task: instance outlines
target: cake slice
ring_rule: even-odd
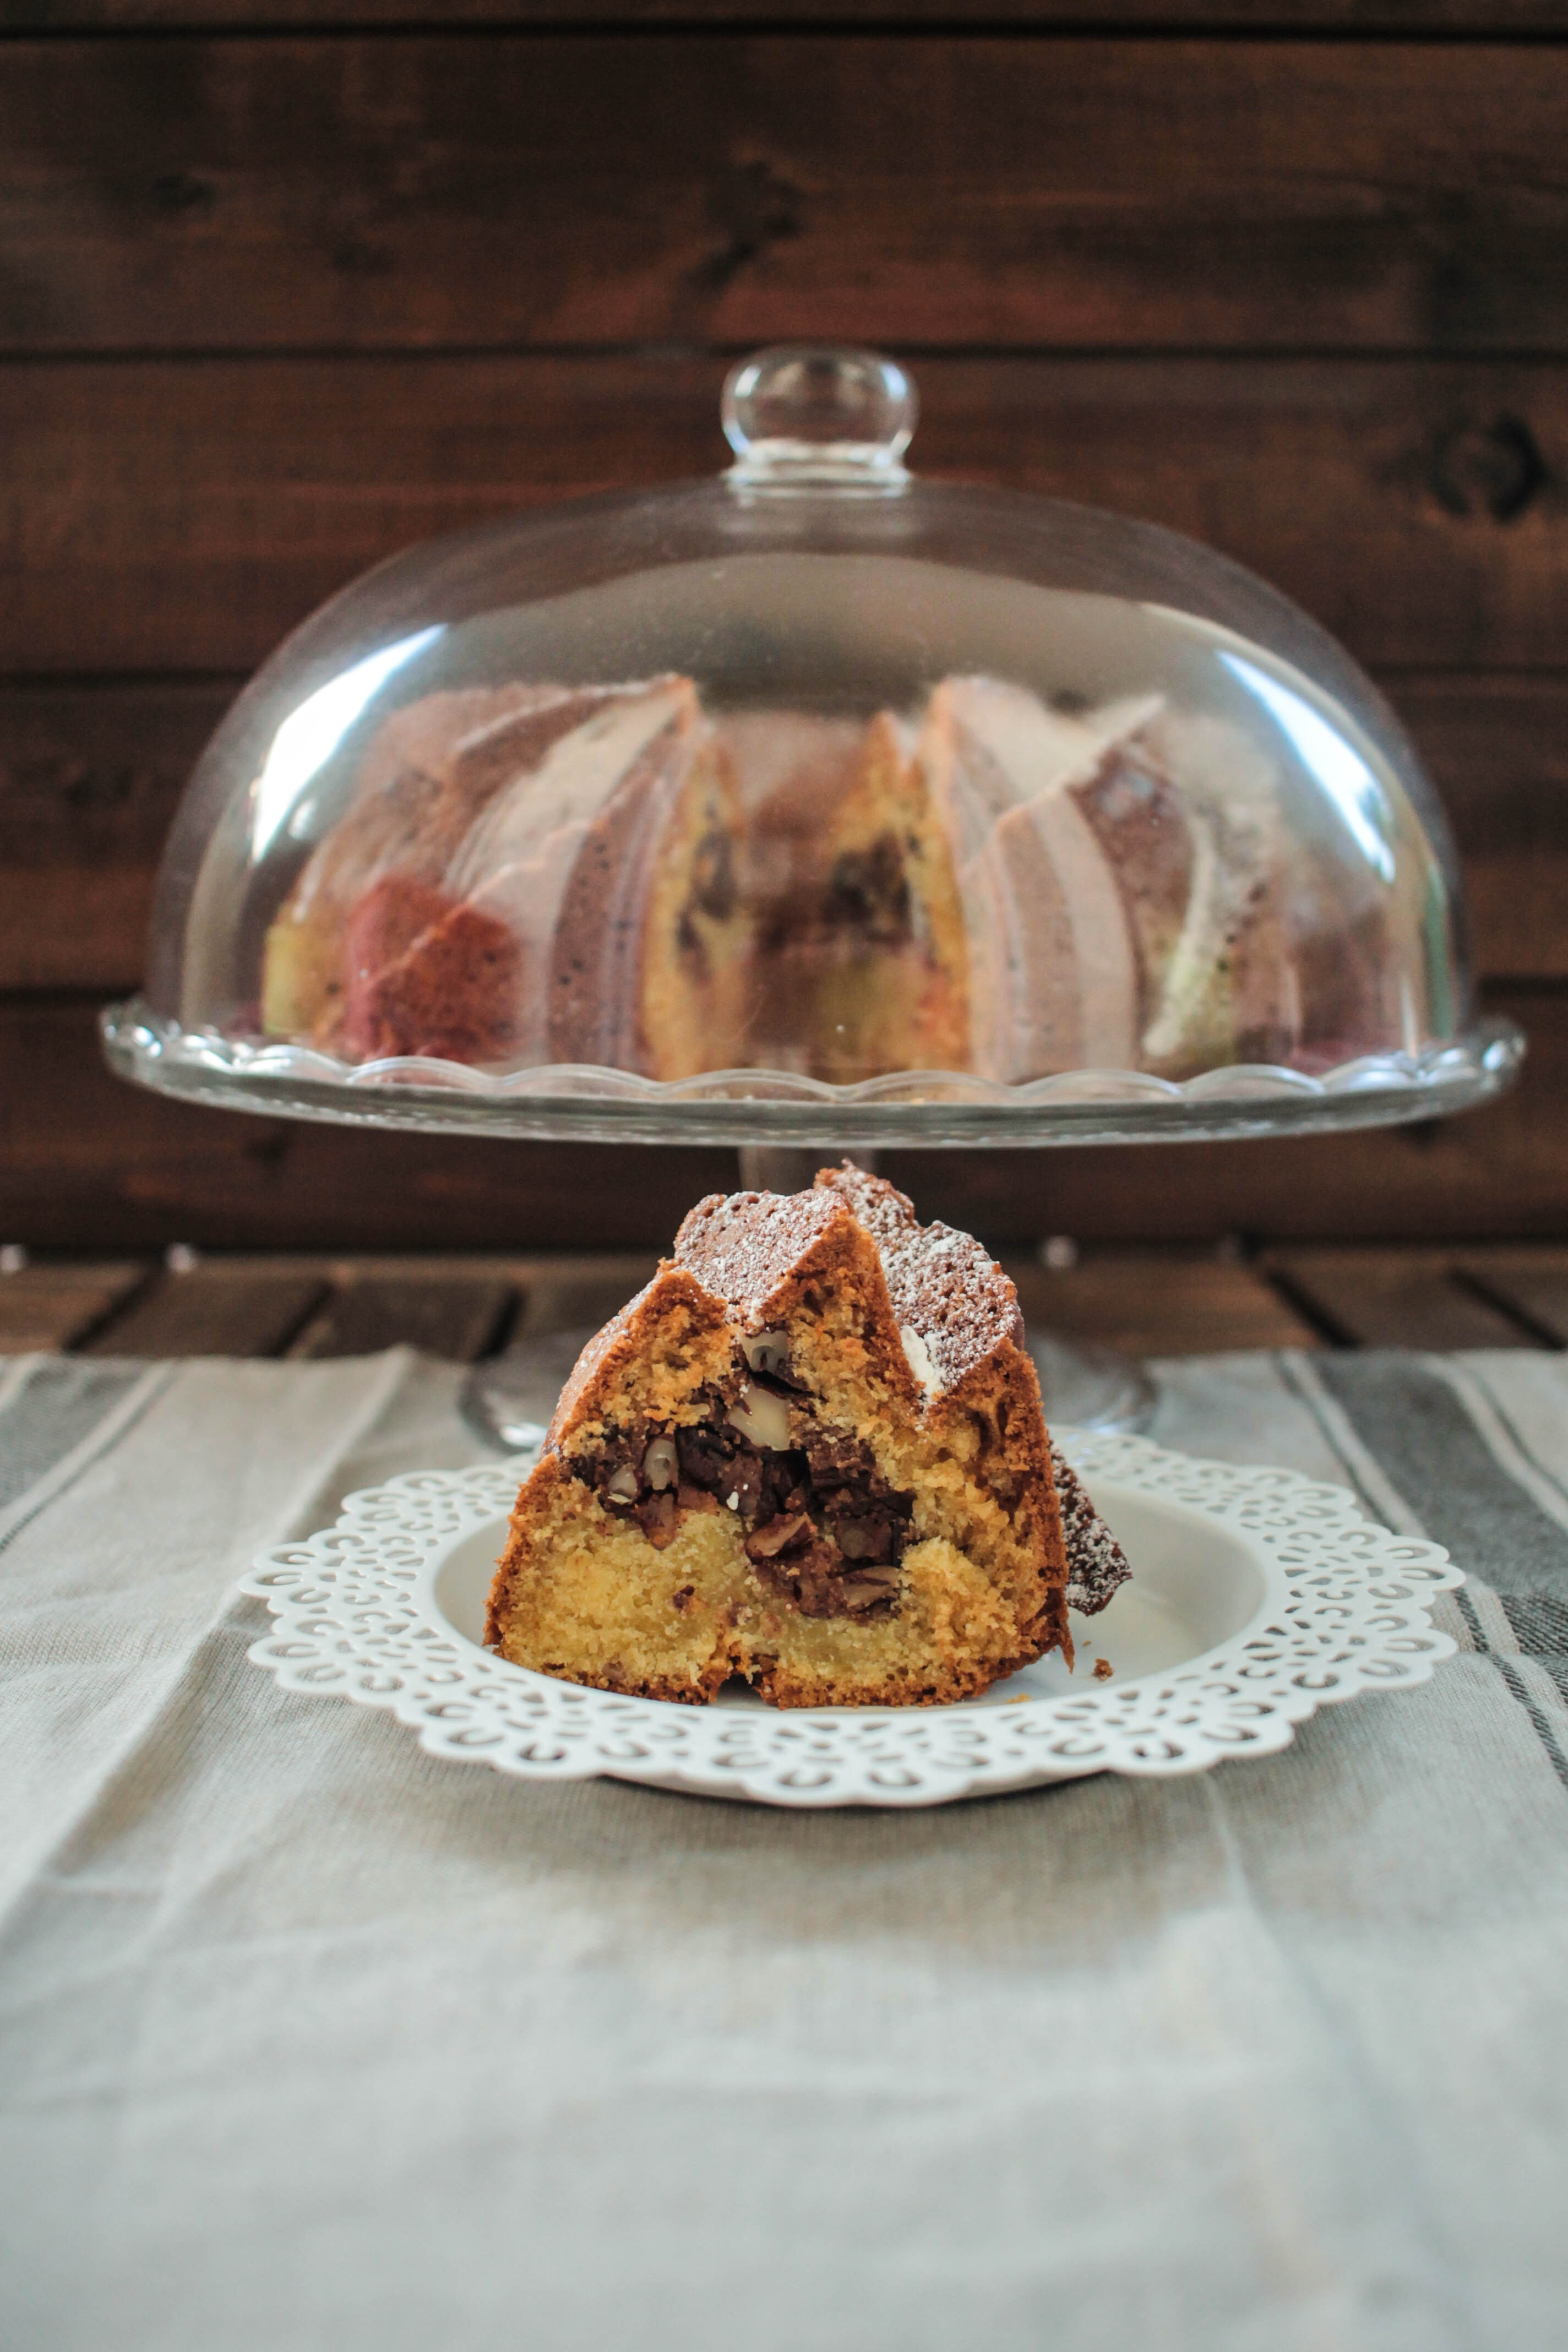
[[[454,903],[448,892],[398,875],[383,877],[352,911],[345,928],[344,970],[347,992],[335,1041],[347,1055],[360,1062],[403,1055],[420,1055],[479,1065],[513,1058],[521,1038],[526,968],[520,943],[505,923],[480,908]]]
[[[733,822],[725,773],[689,680],[665,677],[601,692],[578,722],[489,799],[450,860],[444,881],[448,911],[408,946],[398,968],[371,977],[363,994],[379,1033],[356,1035],[361,1053],[430,1051],[412,1034],[395,1041],[385,1017],[447,970],[467,975],[488,940],[511,942],[510,967],[497,961],[491,1059],[526,1067],[548,1063],[593,1064],[673,1078],[732,1061],[737,1052],[745,924],[730,878]]]
[[[1146,1069],[1173,1078],[1248,1056],[1257,1039],[1278,1039],[1289,1026],[1290,977],[1281,965],[1279,931],[1262,919],[1279,869],[1275,772],[1269,761],[1224,719],[1172,710],[1160,696],[1131,698],[1084,711],[1058,709],[1018,685],[976,677],[945,679],[929,702],[918,751],[958,864],[972,951],[972,1025],[977,1070],[1010,1083],[1077,1069]]]
[[[824,843],[826,877],[816,923],[820,955],[811,1009],[817,1075],[842,1084],[903,1070],[963,1069],[968,1063],[967,940],[956,869],[904,729],[890,712],[881,712],[865,729],[852,785],[836,809]]]
[[[952,859],[903,724],[888,710],[863,723],[779,710],[742,713],[722,722],[721,735],[733,761],[747,819],[747,895],[754,911],[752,1059],[844,1085],[905,1069],[963,1069],[968,1055],[965,929]]]
[[[357,969],[363,971],[365,948],[371,941],[384,963],[406,948],[429,920],[429,894],[441,889],[448,863],[485,803],[521,765],[535,764],[552,741],[576,724],[585,710],[583,698],[562,687],[513,685],[434,692],[394,713],[373,734],[360,765],[353,798],[343,814],[315,847],[267,934],[263,955],[262,1020],[266,1034],[340,1049],[353,982],[349,929],[357,910],[370,907],[358,945]]]
[[[971,946],[971,1020],[975,1069],[1009,1084],[1079,1068],[1121,1069],[1136,1067],[1145,982],[1140,937],[1127,893],[1128,877],[1109,852],[1090,807],[1121,737],[1135,730],[1156,706],[1142,705],[1119,713],[1110,730],[1052,709],[1026,688],[981,677],[943,680],[928,705],[918,749],[921,763],[953,846]],[[1162,901],[1184,890],[1186,876],[1160,876]]]
[[[941,1223],[924,1227],[891,1185],[846,1165],[800,1194],[711,1196],[690,1212],[657,1277],[589,1343],[563,1394],[540,1464],[522,1486],[490,1595],[486,1640],[514,1663],[585,1685],[662,1699],[701,1704],[736,1675],[777,1706],[906,1705],[967,1698],[1056,1646],[1071,1657],[1067,1613],[1070,1576],[1079,1606],[1101,1607],[1127,1570],[1081,1495],[1073,1559],[1065,1546],[1052,1459],[1013,1284],[974,1240]]]
[[[727,772],[689,680],[670,677],[604,688],[535,687],[430,698],[390,724],[348,814],[320,846],[268,935],[262,1003],[269,1033],[306,1036],[358,1062],[416,1055],[514,1067],[554,1062],[599,1064],[674,1079],[739,1058],[748,930],[732,875],[736,818]]]

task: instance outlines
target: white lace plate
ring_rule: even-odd
[[[1075,1620],[1076,1675],[1053,1655],[997,1685],[978,1702],[903,1710],[773,1710],[745,1694],[691,1708],[586,1689],[510,1664],[480,1646],[486,1592],[527,1455],[458,1472],[413,1473],[348,1498],[335,1528],[262,1555],[241,1589],[265,1601],[279,1622],[248,1654],[289,1690],[388,1708],[416,1729],[428,1752],[539,1780],[609,1776],[666,1788],[796,1807],[925,1805],[1095,1773],[1175,1774],[1279,1750],[1320,1705],[1423,1682],[1456,1645],[1429,1622],[1433,1596],[1463,1581],[1443,1550],[1369,1523],[1348,1491],[1287,1471],[1190,1459],[1140,1439],[1055,1432],[1128,1554],[1135,1576],[1096,1620]]]

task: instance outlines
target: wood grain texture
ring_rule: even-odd
[[[1438,786],[1462,858],[1476,969],[1491,979],[1542,979],[1568,977],[1568,678],[1546,675],[1387,677],[1384,682]]]
[[[1194,1354],[1237,1348],[1315,1347],[1321,1344],[1320,1336],[1257,1267],[1206,1259],[1127,1253],[1092,1258],[1058,1272],[1031,1260],[1006,1259],[1029,1326],[1058,1337],[1112,1348],[1138,1357]]]
[[[156,866],[184,782],[239,681],[219,685],[184,681],[83,683],[0,690],[0,989],[94,987],[120,990],[142,973]]]
[[[72,1348],[87,1338],[145,1278],[146,1267],[133,1262],[118,1264],[48,1264],[27,1265],[0,1277],[0,1357]]]
[[[347,349],[837,340],[932,345],[1478,351],[1568,350],[1568,185],[1558,170],[1568,98],[1568,53],[1543,47],[1272,41],[784,37],[711,33],[596,39],[552,35],[14,43],[0,79],[0,346],[20,351]]]
[[[524,1309],[519,1322],[519,1332],[531,1339],[563,1331],[600,1328],[657,1271],[658,1256],[627,1262],[624,1260],[598,1266],[584,1265],[543,1269],[528,1286]],[[674,1231],[657,1238],[656,1248],[662,1253],[673,1244]],[[728,1170],[716,1189],[728,1189],[732,1180]]]
[[[653,356],[638,359],[453,358],[46,363],[0,370],[0,596],[11,672],[242,671],[263,657],[291,625],[353,574],[409,541],[580,491],[713,471],[724,454],[717,422],[721,362]],[[1107,503],[1197,536],[1276,581],[1369,662],[1388,666],[1528,668],[1561,663],[1568,620],[1568,365],[1360,362],[940,359],[918,368],[926,409],[915,455],[927,471]]]
[[[264,1357],[279,1354],[327,1294],[325,1284],[316,1277],[279,1273],[242,1274],[215,1265],[199,1265],[187,1273],[163,1273],[90,1336],[80,1351],[90,1354],[162,1359],[204,1356]]]
[[[1147,1354],[1186,1354],[1271,1346],[1357,1345],[1363,1324],[1380,1345],[1426,1346],[1439,1330],[1498,1341],[1498,1321],[1476,1320],[1464,1302],[1490,1301],[1501,1313],[1505,1344],[1568,1344],[1568,1247],[1500,1247],[1454,1251],[1373,1249],[1275,1253],[1274,1262],[1300,1289],[1324,1329],[1303,1323],[1266,1265],[1249,1266],[1176,1251],[1102,1253],[1063,1274],[1047,1270],[1036,1257],[1005,1259],[1033,1323],[1085,1342]],[[237,1339],[268,1354],[312,1284],[325,1302],[287,1349],[303,1359],[404,1343],[467,1361],[482,1349],[486,1315],[526,1285],[531,1329],[543,1333],[606,1318],[653,1270],[653,1261],[578,1254],[516,1260],[453,1255],[374,1258],[248,1255],[203,1261],[190,1276],[153,1275],[142,1328],[168,1336],[180,1324],[196,1354],[234,1351]],[[145,1266],[55,1263],[0,1281],[0,1354],[80,1345],[89,1302],[92,1322],[147,1276]],[[250,1301],[250,1312],[236,1315],[235,1300]]]
[[[1458,1278],[1451,1256],[1446,1253],[1387,1253],[1351,1249],[1272,1253],[1268,1267],[1285,1290],[1312,1314],[1337,1344],[1356,1347],[1397,1347],[1436,1350],[1532,1347],[1540,1341],[1520,1320]]]
[[[970,21],[1071,35],[1121,26],[1155,33],[1210,26],[1250,34],[1340,32],[1363,36],[1442,35],[1468,39],[1557,32],[1568,27],[1565,0],[990,0],[979,10],[966,11],[957,0],[813,0],[802,21],[843,28],[877,27],[894,33],[933,23],[949,29]],[[0,0],[0,30],[23,36],[45,29],[132,32],[157,27],[247,32],[264,27],[315,29],[324,19],[320,0]],[[623,27],[645,24],[721,28],[781,22],[780,0],[443,0],[442,26],[519,26]],[[408,0],[333,0],[332,26],[420,29],[429,25],[431,11]]]
[[[1411,1241],[1426,1236],[1560,1236],[1568,1225],[1568,999],[1500,989],[1485,992],[1489,1008],[1520,1020],[1531,1042],[1525,1077],[1514,1094],[1479,1110],[1441,1122],[1319,1139],[1017,1153],[889,1153],[879,1165],[922,1209],[996,1241],[1063,1233],[1086,1242],[1139,1239],[1210,1241],[1230,1234],[1259,1239]]]
[[[152,1354],[183,1335],[189,1354],[274,1354],[311,1289],[323,1301],[283,1350],[300,1360],[405,1345],[462,1363],[486,1351],[496,1304],[510,1305],[520,1280],[542,1310],[531,1321],[534,1334],[597,1327],[653,1272],[653,1262],[600,1254],[511,1260],[459,1255],[356,1257],[279,1253],[235,1255],[202,1260],[189,1274],[56,1261],[0,1283],[0,1355],[49,1349],[85,1350],[84,1303],[112,1301],[145,1282],[133,1311],[84,1351],[113,1355],[119,1333],[139,1334]],[[1242,1265],[1182,1251],[1102,1252],[1063,1275],[1047,1271],[1036,1257],[1005,1259],[1035,1328],[1097,1346],[1151,1355],[1181,1355],[1279,1346],[1319,1348],[1331,1342],[1292,1309],[1265,1265]],[[1457,1284],[1498,1303],[1517,1339],[1561,1347],[1563,1335],[1532,1328],[1533,1319],[1508,1293],[1551,1298],[1561,1319],[1568,1295],[1568,1250],[1491,1248],[1458,1253],[1386,1249],[1282,1254],[1283,1263],[1329,1266],[1377,1295],[1378,1344],[1424,1346],[1432,1328],[1434,1286]],[[91,1326],[100,1326],[106,1307],[96,1304]],[[1343,1328],[1332,1344],[1358,1344]]]
[[[1498,1324],[1469,1314],[1477,1297],[1500,1308],[1506,1345],[1568,1342],[1568,1247],[1455,1250],[1374,1249],[1276,1253],[1281,1269],[1300,1269],[1299,1286],[1323,1328],[1301,1322],[1267,1265],[1248,1266],[1171,1250],[1103,1253],[1060,1275],[1033,1257],[1005,1260],[1033,1322],[1081,1341],[1146,1354],[1186,1354],[1271,1346],[1356,1346],[1363,1325],[1378,1345],[1427,1346],[1439,1332],[1498,1341]],[[484,1301],[510,1300],[519,1283],[527,1288],[530,1329],[546,1333],[605,1320],[653,1270],[653,1261],[580,1253],[530,1258],[235,1255],[201,1262],[191,1276],[153,1276],[142,1330],[166,1339],[182,1328],[194,1353],[235,1352],[237,1341],[268,1354],[312,1284],[325,1302],[286,1350],[297,1358],[353,1351],[350,1347],[411,1345],[459,1360],[471,1360],[484,1326]],[[105,1307],[147,1278],[145,1267],[53,1263],[0,1282],[0,1354],[81,1344],[86,1303],[98,1324]]]
[[[986,20],[920,27],[940,0],[822,0],[816,33],[746,0],[455,2],[438,27],[409,26],[407,0],[346,0],[327,31],[300,0],[0,0],[0,991],[120,990],[136,979],[154,860],[184,774],[235,683],[342,582],[408,541],[581,491],[712,471],[725,457],[715,415],[724,352],[783,334],[879,340],[913,357],[925,401],[921,468],[1102,502],[1187,530],[1279,581],[1384,673],[1449,801],[1467,867],[1479,962],[1537,1036],[1531,1073],[1512,1103],[1443,1128],[1304,1144],[903,1160],[923,1209],[1007,1236],[1546,1234],[1568,1229],[1568,1001],[1530,988],[1568,974],[1568,44],[1483,37],[1568,33],[1568,0],[997,0]],[[353,1135],[182,1109],[115,1086],[100,1068],[81,1000],[0,1000],[0,1233],[102,1250],[165,1243],[661,1244],[696,1192],[731,1179],[727,1154],[591,1151]]]
[[[0,833],[8,851],[0,867],[0,990],[81,987],[124,992],[141,981],[157,859],[189,768],[241,681],[0,687]],[[1477,969],[1489,978],[1568,979],[1568,677],[1394,673],[1384,681],[1441,789],[1463,857]]]
[[[445,1276],[358,1273],[338,1286],[289,1352],[311,1360],[370,1353],[396,1345],[410,1345],[427,1354],[458,1362],[471,1362],[489,1351],[516,1305],[516,1292],[507,1281],[472,1276],[454,1269]]]
[[[37,1247],[140,1248],[181,1240],[216,1247],[432,1248],[667,1247],[684,1213],[700,1194],[734,1185],[735,1156],[720,1150],[554,1146],[364,1132],[270,1120],[168,1102],[111,1078],[99,1059],[89,1004],[20,998],[0,1004],[0,1233]],[[1042,1151],[888,1153],[883,1166],[921,1208],[1000,1244],[1061,1232],[1093,1240],[1213,1240],[1236,1233],[1278,1241],[1561,1235],[1568,1218],[1568,998],[1496,991],[1492,1005],[1522,1020],[1532,1044],[1523,1085],[1501,1103],[1441,1124],[1309,1140]]]
[[[1474,1291],[1521,1322],[1547,1345],[1568,1349],[1568,1248],[1517,1250],[1502,1249],[1463,1254],[1455,1260],[1458,1274]]]
[[[666,1246],[693,1200],[732,1182],[733,1155],[700,1150],[574,1150],[571,1147],[363,1132],[221,1112],[167,1101],[111,1077],[99,1055],[91,1003],[37,997],[0,1003],[0,1237],[40,1246],[150,1247],[181,1240],[205,1248],[537,1248]]]

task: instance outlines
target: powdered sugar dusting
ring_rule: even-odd
[[[1053,1439],[1050,1451],[1068,1567],[1067,1595],[1069,1607],[1086,1615],[1101,1610],[1131,1572],[1121,1548],[1091,1503],[1077,1475]]]
[[[727,1196],[710,1195],[697,1204],[683,1222],[675,1243],[675,1258],[748,1321],[755,1318],[798,1260],[832,1221],[837,1205],[829,1195],[810,1192],[786,1195],[745,1191]]]
[[[1014,1285],[973,1238],[939,1222],[921,1227],[907,1197],[887,1181],[848,1164],[818,1172],[813,1190],[790,1195],[752,1192],[706,1198],[688,1215],[676,1240],[676,1257],[756,1328],[764,1318],[767,1301],[845,1202],[877,1244],[907,1360],[926,1392],[950,1388],[1007,1339],[1022,1345],[1024,1329]],[[1100,1611],[1131,1573],[1123,1552],[1053,1440],[1050,1450],[1068,1567],[1068,1604],[1085,1615]]]
[[[816,1179],[818,1196],[845,1198],[876,1241],[899,1324],[914,1331],[922,1342],[939,1389],[949,1389],[1006,1339],[1021,1345],[1024,1328],[1013,1283],[975,1239],[939,1221],[922,1227],[909,1199],[889,1182],[847,1162],[840,1169],[822,1171]]]
[[[1006,1339],[1022,1344],[1023,1324],[1013,1284],[975,1239],[939,1222],[921,1227],[908,1198],[885,1181],[848,1164],[819,1172],[814,1189],[788,1195],[750,1192],[707,1197],[689,1213],[676,1239],[675,1256],[755,1328],[773,1294],[843,1206],[847,1204],[878,1246],[898,1326],[917,1343],[907,1349],[923,1386],[936,1391],[950,1389]]]

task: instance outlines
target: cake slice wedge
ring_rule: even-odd
[[[971,1016],[976,1069],[1012,1084],[1074,1069],[1145,1069],[1173,1079],[1240,1058],[1283,1057],[1296,1034],[1289,945],[1276,919],[1281,867],[1274,768],[1228,720],[1170,708],[1163,695],[1129,697],[1077,713],[1050,706],[1023,686],[981,677],[957,677],[942,682],[928,705],[917,752],[954,849],[972,948]]]
[[[377,729],[361,761],[351,803],[313,851],[268,932],[263,953],[262,1018],[265,1031],[338,1051],[356,1019],[354,991],[372,943],[386,962],[408,946],[428,920],[450,859],[482,807],[519,765],[536,764],[557,738],[579,724],[592,704],[582,695],[559,686],[514,684],[495,688],[437,691],[395,711]]]
[[[970,1013],[975,1068],[1010,1084],[1075,1068],[1121,1069],[1136,1066],[1143,973],[1138,910],[1150,893],[1131,893],[1121,862],[1109,854],[1094,805],[1122,742],[1152,715],[1157,704],[1129,706],[1104,730],[1053,709],[1026,688],[986,677],[952,677],[937,687],[926,711],[918,754],[953,848],[972,949]],[[1184,871],[1174,885],[1184,894]]]
[[[355,801],[313,854],[267,938],[262,1015],[268,1034],[299,1036],[358,1062],[418,1055],[512,1068],[551,1061],[604,1064],[671,1080],[740,1059],[749,931],[733,877],[737,815],[727,768],[689,679],[665,677],[596,687],[525,686],[430,697],[386,724],[373,744]]]
[[[967,1061],[966,943],[956,873],[903,722],[885,709],[864,723],[782,710],[754,710],[727,717],[718,730],[735,771],[746,818],[743,871],[746,897],[753,910],[752,1047],[755,1062],[850,1085],[902,1069],[963,1069]]]
[[[589,1343],[563,1392],[540,1463],[522,1486],[490,1595],[486,1640],[514,1664],[603,1689],[700,1705],[737,1675],[776,1706],[910,1705],[967,1698],[1057,1646],[1071,1658],[1067,1612],[1069,1576],[1077,1606],[1101,1607],[1127,1570],[1085,1496],[1076,1497],[1077,1562],[1068,1556],[1047,1434],[1013,1285],[976,1241],[942,1224],[921,1226],[906,1196],[848,1164],[798,1194],[710,1196],[691,1211],[658,1275]]]

